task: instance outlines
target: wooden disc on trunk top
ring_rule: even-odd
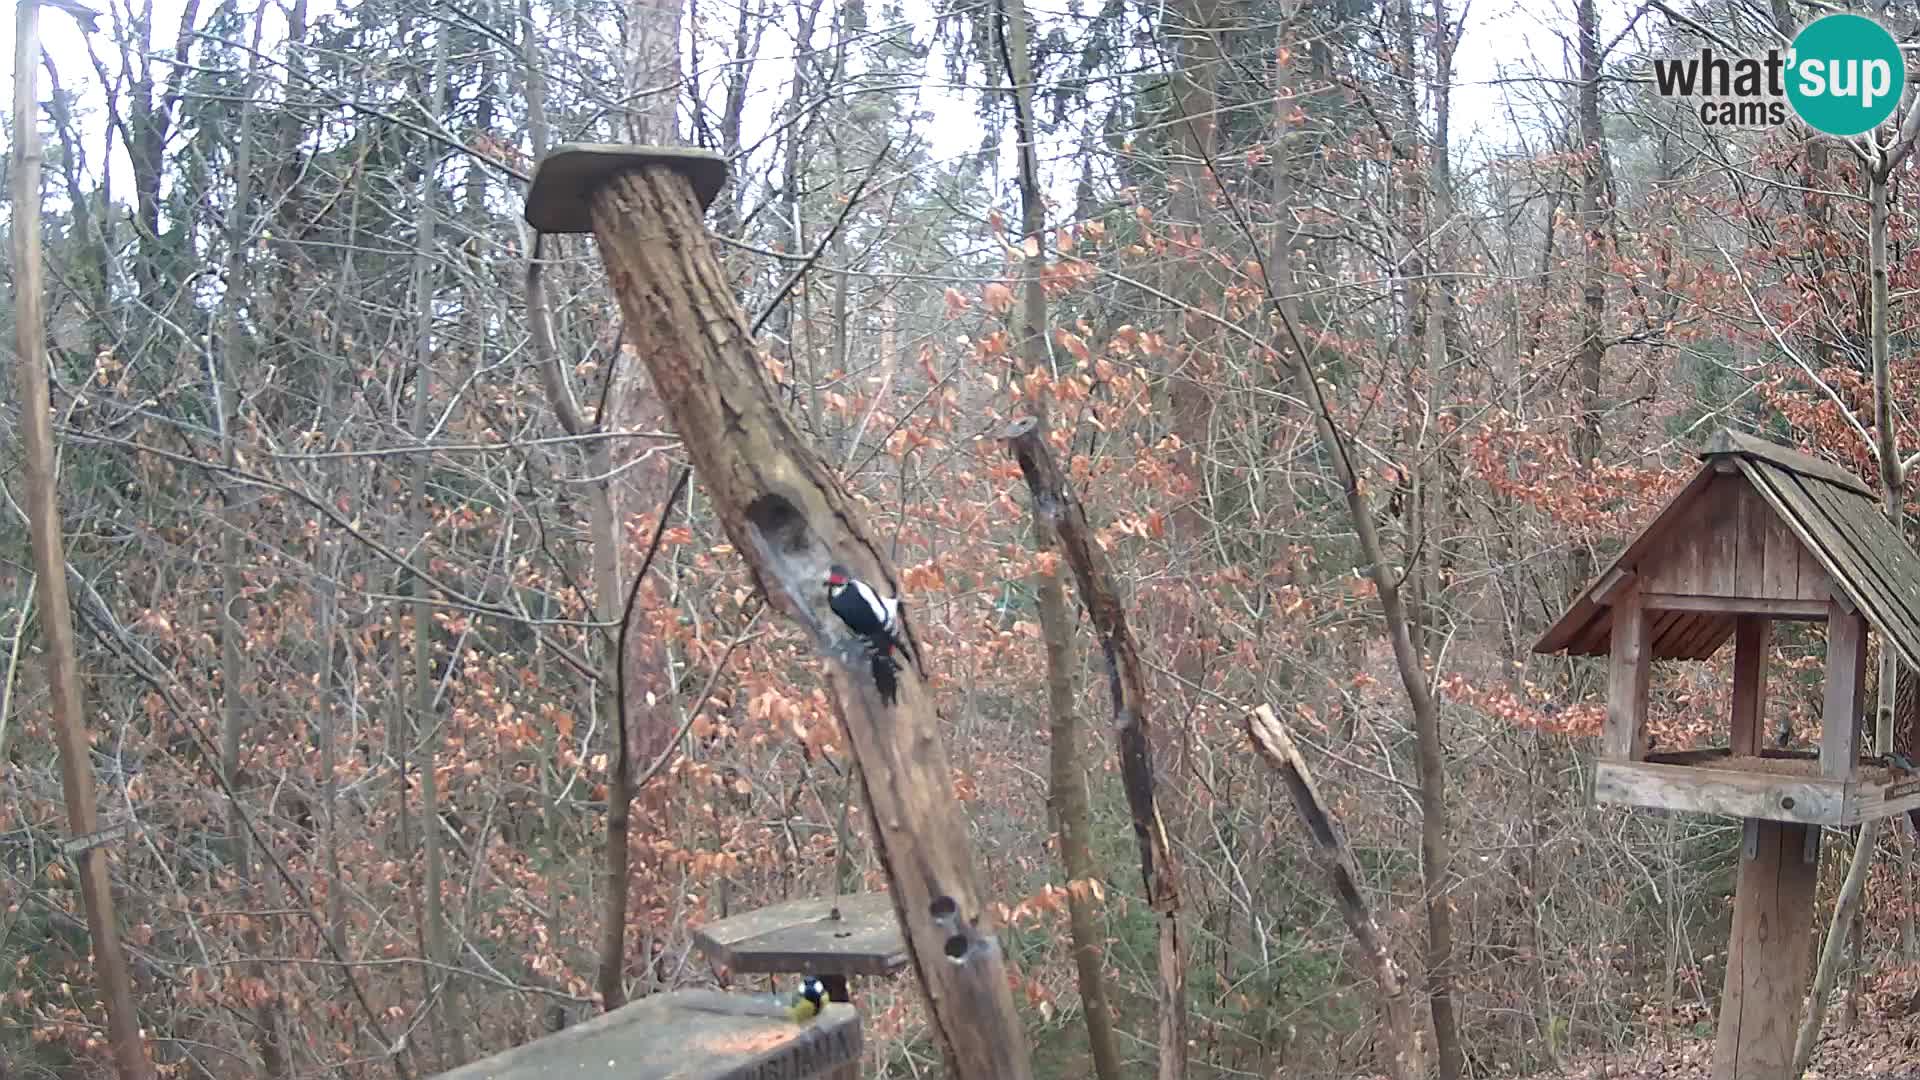
[[[616,144],[565,144],[550,151],[536,166],[522,211],[526,220],[542,233],[587,233],[592,231],[591,202],[594,193],[603,183],[622,172],[663,165],[688,178],[703,211],[709,207],[729,178],[727,161],[714,152],[685,147],[652,147]]]
[[[738,973],[804,973],[849,976],[887,976],[905,967],[909,957],[890,893],[863,893],[836,897],[797,900],[735,915],[695,929],[695,941],[704,953]]]

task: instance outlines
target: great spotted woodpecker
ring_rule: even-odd
[[[826,584],[831,609],[849,629],[866,641],[872,660],[871,667],[876,686],[885,702],[891,706],[896,700],[898,663],[893,658],[894,648],[906,651],[899,619],[899,597],[884,598],[870,585],[853,577],[844,566],[835,563],[830,569]]]

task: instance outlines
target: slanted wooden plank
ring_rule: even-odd
[[[1730,748],[1735,755],[1757,755],[1764,741],[1760,731],[1765,711],[1766,691],[1766,667],[1772,624],[1761,616],[1745,615],[1738,618],[1735,634],[1735,657],[1732,696]]]
[[[1595,767],[1594,794],[1596,802],[1727,816],[1835,825],[1843,824],[1849,784],[1839,781],[1687,765],[1602,760]]]
[[[438,1075],[440,1080],[533,1080],[547,1078],[626,1080],[759,1080],[764,1077],[812,1078],[858,1062],[862,1047],[860,1016],[851,1005],[830,1004],[808,1023],[796,1024],[771,998],[706,990],[684,990],[650,996],[564,1030]]]
[[[1649,684],[1651,652],[1647,614],[1641,605],[1638,587],[1630,587],[1614,605],[1609,666],[1608,708],[1603,739],[1603,756],[1617,760],[1640,760],[1646,753],[1645,723]]]
[[[1615,566],[1602,575],[1593,588],[1593,601],[1604,606],[1611,605],[1621,589],[1633,580],[1635,575],[1631,569]]]
[[[1862,615],[1846,613],[1836,601],[1828,619],[1825,695],[1823,708],[1820,756],[1823,777],[1848,780],[1856,774],[1862,698],[1865,681],[1866,649],[1866,621]]]
[[[1714,1080],[1787,1080],[1790,1068],[1801,1008],[1808,982],[1814,894],[1819,864],[1802,858],[1810,826],[1761,820],[1754,857],[1741,857],[1713,1071]]]
[[[1715,455],[1731,453],[1754,457],[1789,471],[1821,479],[1862,495],[1872,496],[1872,491],[1862,480],[1836,464],[1808,455],[1800,451],[1723,428],[1699,455],[1706,460]]]
[[[1858,600],[1874,623],[1881,626],[1898,651],[1920,646],[1920,567],[1910,550],[1870,501],[1843,496],[1828,486],[1800,481],[1808,502],[1821,514],[1815,530],[1823,534],[1823,550],[1836,558],[1848,592]]]

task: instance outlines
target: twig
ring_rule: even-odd
[[[750,333],[756,337],[766,322],[824,253],[859,203],[870,180],[891,150],[892,141],[891,137],[883,145],[874,161],[863,174],[827,233],[813,250],[785,281],[764,309],[752,321]]]

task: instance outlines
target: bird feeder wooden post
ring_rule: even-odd
[[[1702,468],[1535,644],[1535,652],[1608,657],[1608,702],[1593,782],[1596,802],[1731,816],[1743,820],[1742,847],[1713,1074],[1716,1080],[1787,1080],[1810,970],[1814,898],[1821,828],[1852,826],[1920,807],[1920,778],[1859,752],[1869,629],[1909,668],[1920,667],[1920,560],[1880,510],[1871,489],[1839,467],[1787,448],[1727,430],[1702,451]],[[1725,746],[1659,752],[1646,729],[1650,672],[1655,660],[1712,658],[1731,637],[1734,643],[1733,683]],[[1826,622],[1827,651],[1821,730],[1816,750],[1790,750],[1791,738],[1769,736],[1766,726],[1767,657],[1774,621]],[[1900,731],[1894,744],[1910,743],[1919,732]]]
[[[576,145],[559,147],[538,163],[526,201],[525,219],[540,232],[593,233],[625,321],[625,338],[643,363],[706,492],[713,512],[771,606],[804,633],[819,655],[859,770],[877,853],[889,877],[891,901],[939,1043],[963,1080],[1028,1080],[1032,1069],[993,915],[978,888],[972,850],[916,643],[900,666],[896,702],[882,701],[873,681],[866,647],[830,611],[824,584],[835,562],[890,594],[899,592],[890,562],[830,467],[821,461],[782,406],[701,217],[726,180],[726,164],[719,156],[697,150]],[[903,613],[903,632],[912,645],[911,618]]]
[[[846,1004],[829,1004],[811,1020],[797,1024],[767,999],[693,988],[652,995],[558,1032],[438,1075],[434,1080],[543,1080],[547,1078],[626,1080],[758,1080],[770,1076],[801,1080],[837,1080],[848,1066],[856,1068],[863,1048],[859,1014]]]
[[[725,965],[733,974],[815,975],[823,982],[829,1001],[852,1003],[852,978],[891,976],[909,963],[906,945],[890,898],[882,892],[797,900],[747,912],[701,926],[694,933],[695,944],[713,961]],[[830,1080],[858,1080],[858,1062],[844,1066]]]

